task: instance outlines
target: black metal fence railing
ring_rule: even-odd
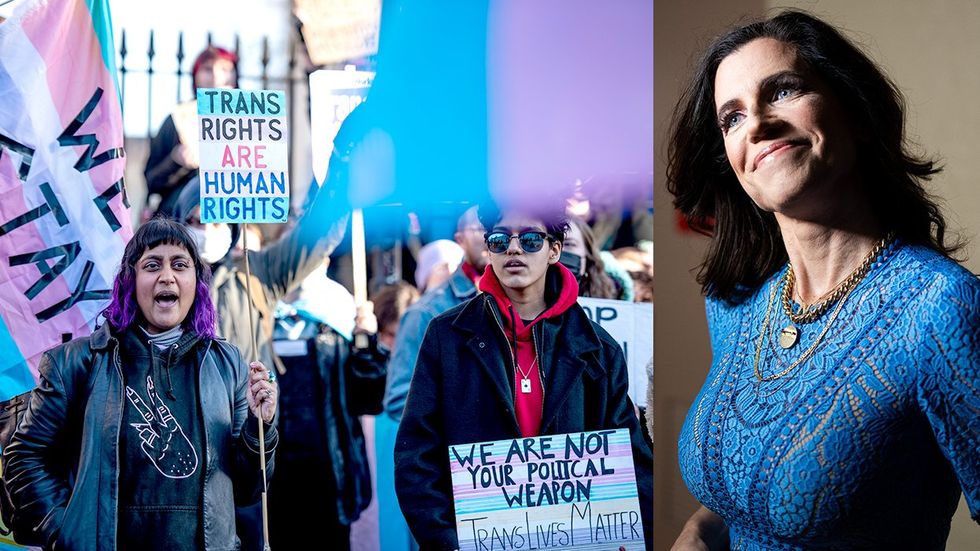
[[[162,108],[170,108],[177,105],[191,89],[192,70],[190,66],[194,60],[185,50],[185,36],[183,31],[178,31],[175,50],[166,53],[157,51],[155,31],[149,30],[145,53],[145,64],[136,58],[125,29],[122,29],[118,45],[118,62],[119,82],[124,121],[129,137],[151,139],[155,134],[158,126],[156,114]],[[286,57],[285,73],[271,74],[270,67],[274,64],[282,67],[282,59],[273,59],[273,53],[268,36],[262,36],[260,52],[242,51],[240,37],[236,32],[233,43],[233,51],[239,59],[239,72],[244,67],[258,67],[258,73],[240,72],[239,81],[243,87],[259,86],[263,89],[277,89],[286,92],[288,105],[295,105],[296,86],[308,86],[307,79],[294,76],[297,59],[297,43],[293,36],[289,37],[285,52],[280,52]],[[136,76],[145,77],[145,106],[146,122],[145,133],[133,134],[133,130],[137,125],[126,117],[143,115],[143,108],[135,108],[142,98],[127,97],[127,81]],[[166,74],[170,79],[176,76],[176,92],[173,97],[159,90],[154,95],[154,78]],[[156,69],[163,55],[172,56],[176,63],[174,68],[161,72]],[[293,141],[297,110],[289,109],[288,131],[290,143]],[[207,32],[207,47],[213,44],[212,33]],[[290,169],[294,165],[292,152],[290,154]]]

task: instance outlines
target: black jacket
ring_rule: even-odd
[[[44,354],[39,368],[41,381],[31,395],[29,407],[7,448],[3,450],[8,489],[19,514],[34,525],[49,548],[57,542],[56,549],[112,551],[116,546],[119,439],[124,401],[122,370],[119,360],[119,343],[105,324],[91,335],[57,347]],[[249,413],[246,397],[248,369],[238,349],[224,341],[204,339],[200,345],[199,396],[205,431],[203,514],[203,539],[207,550],[234,550],[239,546],[235,531],[235,503],[254,502],[261,493],[262,481],[259,465],[257,419]],[[274,424],[266,426],[266,474],[271,477],[278,435]]]
[[[144,172],[149,194],[155,193],[161,195],[161,200],[156,211],[172,217],[177,198],[182,188],[198,171],[196,167],[186,167],[178,163],[171,155],[172,151],[181,143],[172,115],[168,115],[161,126],[157,134],[150,140],[150,151]]]
[[[514,382],[507,342],[494,298],[484,293],[440,315],[430,323],[423,341],[395,446],[396,488],[402,511],[422,549],[458,549],[447,446],[521,437],[514,410]],[[645,537],[649,548],[652,537],[652,453],[644,440],[628,394],[628,377],[622,349],[604,329],[592,323],[577,303],[557,317],[542,320],[533,327],[535,341],[541,343],[539,361],[549,389],[544,398],[541,435],[620,428],[630,429]]]
[[[301,488],[276,485],[271,489],[270,500],[285,497],[291,501],[285,508],[280,507],[271,514],[288,515],[291,507],[319,507],[316,501],[329,498],[336,501],[325,509],[335,512],[335,517],[323,521],[347,526],[354,522],[369,504],[372,496],[371,479],[364,436],[358,415],[376,415],[381,412],[385,385],[387,355],[378,349],[376,339],[372,337],[371,346],[361,351],[352,351],[352,343],[325,324],[310,321],[303,332],[302,339],[312,338],[312,354],[301,358],[279,378],[284,386],[295,369],[315,369],[322,393],[322,402],[316,404],[323,430],[322,441],[326,446],[324,465],[329,466],[331,483],[325,488],[314,488],[312,482]],[[291,455],[288,442],[295,441],[298,435],[309,435],[310,427],[282,425],[284,442],[285,446],[280,448],[281,467],[288,468]],[[284,394],[281,406],[284,416],[291,399]],[[317,497],[312,504],[304,499],[312,491],[316,491]],[[286,337],[283,326],[277,325],[277,337]],[[273,534],[273,543],[281,540],[280,536]]]

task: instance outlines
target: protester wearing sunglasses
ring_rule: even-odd
[[[567,225],[563,200],[541,209],[481,206],[479,214],[491,262],[478,284],[483,293],[435,318],[429,325],[419,354],[395,447],[396,491],[408,524],[422,549],[458,549],[447,446],[459,444],[626,427],[630,432],[647,547],[651,546],[652,510],[652,457],[627,394],[627,369],[622,349],[601,327],[591,322],[577,301],[578,287],[575,276],[559,262]]]

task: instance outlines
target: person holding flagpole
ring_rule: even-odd
[[[234,504],[255,502],[263,488],[258,423],[264,422],[265,476],[271,476],[278,435],[276,427],[278,388],[262,361],[247,365],[239,349],[215,335],[217,314],[209,293],[210,271],[188,229],[171,220],[156,217],[139,228],[126,247],[105,314],[106,322],[90,336],[72,340],[45,353],[40,366],[40,381],[9,445],[4,449],[5,479],[19,525],[35,527],[32,534],[17,534],[18,540],[50,549],[88,550],[107,549],[238,549]]]

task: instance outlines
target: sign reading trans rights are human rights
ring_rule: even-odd
[[[266,90],[248,91],[236,89],[197,89],[197,103],[199,124],[201,203],[201,222],[258,223],[285,223],[289,205],[287,110],[285,94],[280,91]]]
[[[621,549],[644,550],[643,532],[629,432],[624,429],[544,436],[450,446],[449,453],[459,551],[495,551],[564,548],[598,550]]]

